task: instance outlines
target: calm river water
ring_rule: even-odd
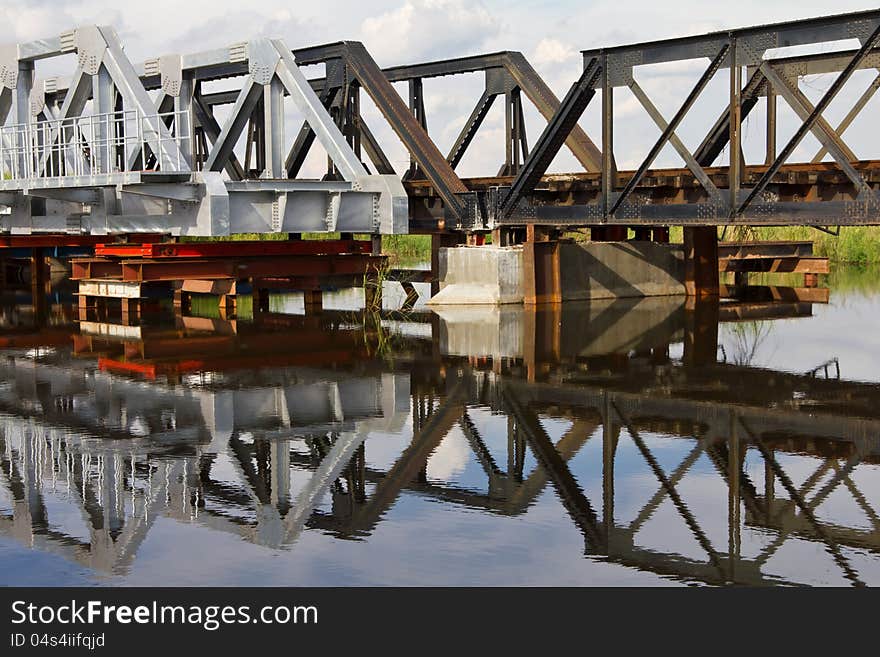
[[[879,585],[880,565],[880,272],[843,271],[826,283],[831,291],[754,288],[747,300],[688,308],[677,297],[606,301],[529,311],[519,307],[350,313],[357,291],[325,299],[323,313],[304,317],[299,297],[272,297],[269,312],[222,320],[208,301],[194,304],[195,317],[175,317],[170,309],[138,327],[124,327],[111,317],[79,317],[61,296],[45,317],[35,317],[28,300],[7,298],[0,323],[0,583],[12,585],[650,585]],[[402,301],[388,289],[387,305]]]

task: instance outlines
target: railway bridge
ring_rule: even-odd
[[[479,244],[490,230],[496,245],[553,240],[565,229],[590,227],[592,240],[625,241],[631,228],[638,240],[668,241],[669,226],[683,226],[686,256],[697,288],[717,289],[717,226],[800,225],[826,230],[833,226],[880,224],[880,161],[867,142],[847,143],[843,136],[880,87],[880,74],[860,86],[864,72],[880,69],[880,11],[873,10],[636,44],[583,50],[583,71],[560,100],[521,53],[511,51],[380,68],[362,44],[348,41],[291,50],[282,40],[259,38],[204,52],[160,55],[139,63],[130,61],[116,32],[108,26],[84,26],[48,38],[0,47],[0,205],[0,231],[15,235],[104,236],[142,234],[207,237],[246,233],[434,234],[434,248],[466,241]],[[483,73],[485,84],[457,138],[445,154],[429,133],[424,88],[426,79]],[[504,159],[499,169],[464,178],[457,170],[496,99],[504,97]],[[701,68],[693,87],[680,90],[676,112],[666,116],[640,82],[644,71],[670,65]],[[659,134],[647,151],[637,156],[615,148],[615,136],[631,131],[638,113],[620,110],[614,93],[636,100]],[[307,177],[303,166],[315,143],[328,155],[326,175]],[[744,120],[764,115],[762,152],[746,144]],[[524,105],[530,101],[547,123],[534,142],[527,138]],[[411,160],[405,171],[396,171],[388,154],[393,133]],[[370,129],[360,108],[363,94],[377,107],[383,130]],[[830,76],[830,84],[814,103],[803,84],[814,76]],[[44,61],[75,61],[68,76],[43,76]],[[551,167],[564,146],[573,155],[577,171],[551,172]],[[588,109],[598,110],[599,134],[589,135],[581,120]],[[691,139],[692,126],[703,121],[713,111],[701,139]],[[802,155],[808,135],[820,144],[813,157]],[[835,126],[828,117],[831,104],[846,113]],[[307,78],[303,68],[323,68],[323,77]],[[407,84],[406,99],[393,85]]]

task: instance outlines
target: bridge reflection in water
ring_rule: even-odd
[[[846,380],[833,361],[801,374],[756,368],[718,345],[719,323],[812,314],[809,301],[686,306],[678,299],[652,298],[538,309],[461,309],[381,317],[329,311],[311,317],[260,313],[250,322],[176,316],[174,323],[126,327],[95,321],[72,324],[59,306],[31,328],[4,326],[0,382],[0,533],[25,546],[63,556],[98,574],[126,575],[157,517],[232,535],[266,548],[294,550],[304,531],[369,542],[404,494],[493,516],[525,518],[549,488],[583,538],[583,556],[684,581],[757,585],[814,582],[817,572],[831,571],[857,586],[873,581],[880,561],[880,518],[872,494],[880,481],[880,385]],[[479,477],[438,476],[429,468],[433,453],[454,434],[467,445]],[[793,542],[821,547],[807,567],[789,568],[777,558]],[[389,458],[387,436],[403,437],[402,448]],[[641,496],[646,480],[655,492]],[[643,531],[657,521],[662,531]]]

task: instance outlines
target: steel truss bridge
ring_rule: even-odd
[[[381,234],[442,230],[483,231],[510,226],[691,226],[783,224],[818,226],[880,223],[880,159],[842,137],[880,85],[880,74],[853,100],[843,120],[834,127],[824,115],[859,70],[880,68],[880,11],[875,10],[583,52],[583,72],[560,101],[519,52],[505,52],[380,69],[360,42],[343,42],[291,51],[281,40],[257,39],[206,52],[165,55],[136,64],[129,61],[113,28],[88,25],[53,37],[0,48],[0,203],[11,209],[0,217],[3,231],[27,234],[37,232],[119,233],[150,232],[205,236],[244,232],[358,232]],[[429,135],[423,82],[431,78],[478,72],[485,74],[485,85],[457,139],[445,156]],[[465,180],[455,171],[496,99],[502,97],[505,115],[505,158],[500,169]],[[615,115],[614,91],[628,89],[654,123],[660,135],[634,170],[618,170],[613,134],[630,130],[631,113]],[[636,79],[641,67],[699,60],[707,65],[694,86],[682,93],[677,111],[666,117]],[[695,103],[717,77],[729,90],[699,145],[691,149],[680,137],[681,124],[694,114]],[[364,91],[407,151],[411,162],[406,171],[395,171],[381,142],[360,113]],[[758,163],[743,155],[743,121],[761,104],[766,111],[765,157]],[[316,141],[328,155],[328,174],[318,181],[301,177],[305,158]],[[40,61],[75,54],[76,67],[68,77],[39,77]],[[531,101],[548,123],[531,145],[525,131],[523,101]],[[803,76],[833,74],[833,82],[814,104],[801,88]],[[596,97],[601,105],[601,134],[590,137],[577,122]],[[547,172],[563,145],[571,151],[582,170],[563,174]],[[794,154],[808,133],[822,145],[808,162],[795,161]],[[683,164],[674,170],[653,168],[662,150],[671,147]],[[284,130],[288,100],[304,123],[298,131]],[[777,125],[779,98],[799,120],[793,125]],[[325,77],[308,80],[299,66],[323,65]],[[792,55],[778,52],[789,47],[812,53]],[[407,100],[392,84],[407,83]],[[857,43],[856,48],[837,48],[841,42]]]
[[[165,333],[129,337],[87,327],[92,336],[72,361],[53,337],[54,349],[40,350],[38,337],[17,336],[1,368],[6,385],[0,392],[0,481],[8,508],[0,517],[0,533],[105,573],[127,573],[154,521],[160,516],[226,533],[269,548],[291,547],[304,529],[317,529],[343,540],[376,534],[401,495],[418,495],[508,518],[525,515],[549,487],[584,539],[584,555],[670,577],[717,584],[800,583],[779,573],[772,559],[788,545],[806,540],[823,546],[830,568],[855,585],[866,584],[859,555],[880,553],[880,519],[875,501],[864,493],[880,462],[878,386],[846,380],[827,367],[796,374],[701,360],[700,349],[687,349],[680,363],[669,359],[669,342],[712,333],[662,313],[653,325],[632,304],[607,309],[604,332],[594,332],[571,346],[550,335],[537,349],[541,381],[530,381],[528,357],[482,360],[444,354],[437,340],[409,339],[400,343],[394,363],[365,361],[331,369],[297,366],[241,367],[239,349],[229,342],[231,322],[196,323],[186,332],[187,358],[209,353],[216,370],[173,383],[149,382],[94,367],[93,356],[123,351],[132,360],[180,359],[179,351],[169,352]],[[485,485],[447,481],[430,476],[429,458],[451,431],[460,431],[485,475]],[[696,556],[651,543],[652,533],[640,531],[669,503],[696,544]],[[656,493],[635,509],[614,504],[632,460],[621,475],[623,449],[633,453],[656,483]],[[241,330],[241,351],[285,334],[283,318],[269,313],[263,323]],[[387,468],[371,462],[369,432],[404,436],[399,454]],[[828,520],[822,506],[836,491],[863,514],[864,521]],[[333,330],[329,318],[310,326],[291,318],[302,341]],[[699,469],[714,482],[694,499],[688,476]],[[501,441],[486,433],[484,421],[489,413],[507,430]],[[336,342],[353,342],[351,325],[341,322]],[[609,353],[607,334],[631,336]],[[682,446],[680,461],[670,465],[668,448]],[[546,420],[569,425],[555,438]],[[85,523],[78,533],[64,508]]]

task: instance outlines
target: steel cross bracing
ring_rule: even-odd
[[[880,86],[880,74],[855,99],[835,127],[823,116],[833,100],[852,97],[841,93],[857,69],[880,69],[880,10],[855,13],[584,52],[584,72],[560,102],[520,53],[504,52],[380,69],[360,42],[343,42],[289,51],[279,40],[261,39],[196,54],[163,56],[138,64],[129,63],[112,28],[86,26],[59,36],[0,49],[0,116],[5,124],[0,133],[0,202],[12,209],[0,221],[7,232],[165,232],[204,235],[250,232],[332,231],[386,233],[436,229],[485,230],[504,225],[662,225],[793,224],[817,226],[880,223],[880,159],[842,138]],[[429,137],[423,82],[426,78],[483,71],[485,88],[446,156]],[[613,135],[628,129],[629,116],[614,116],[613,91],[622,87],[628,89],[661,134],[634,171],[618,171]],[[665,116],[635,77],[640,66],[703,59],[705,71],[671,116]],[[504,96],[506,155],[500,169],[479,178],[462,179],[455,171],[497,97]],[[679,132],[712,81],[726,75],[727,95],[704,139],[690,148]],[[382,145],[361,116],[360,93],[365,91],[409,153],[409,169],[395,172]],[[749,162],[742,152],[742,123],[760,102],[767,106],[766,152],[761,162]],[[315,138],[329,155],[328,175],[321,181],[297,178]],[[76,52],[77,66],[71,77],[36,77],[38,60]],[[601,100],[601,151],[577,122],[597,95]],[[549,123],[532,144],[526,136],[522,97],[529,98]],[[837,73],[834,81],[814,105],[798,85],[802,76]],[[777,147],[777,104],[780,97],[799,119],[788,142]],[[585,170],[566,174],[546,173],[564,144]],[[284,100],[290,98],[304,121],[290,142],[285,141]],[[822,147],[806,162],[792,157],[807,133],[815,136]],[[683,161],[682,169],[652,169],[667,146]],[[324,65],[325,77],[306,81],[297,65]],[[797,45],[814,53],[781,58],[774,50]],[[827,43],[857,40],[858,49],[827,50]],[[408,103],[392,84],[408,83]],[[213,111],[221,105],[231,106],[223,118]],[[360,160],[364,151],[373,171]]]
[[[395,173],[387,155],[360,113],[359,99],[361,90],[365,91],[409,153],[411,162],[403,177],[405,181],[430,186],[430,196],[410,193],[410,214],[413,226],[418,227],[420,221],[441,218],[446,228],[485,229],[486,212],[478,195],[470,191],[455,171],[496,99],[503,95],[505,100],[505,160],[497,174],[509,176],[518,174],[529,153],[522,107],[522,95],[526,97],[549,122],[561,107],[559,100],[521,53],[510,51],[380,69],[361,43],[340,42],[332,44],[298,49],[292,53],[301,65],[324,64],[326,77],[311,80],[311,84],[340,125],[356,152],[364,150],[378,173]],[[485,75],[484,90],[445,158],[430,139],[422,83],[425,79],[481,72]],[[581,128],[575,124],[563,141],[586,171],[599,171],[601,152]],[[304,124],[286,160],[287,175],[297,175],[314,140],[314,132]],[[211,107],[233,103],[235,96],[227,92],[215,92],[203,95],[204,105]],[[392,84],[408,83],[408,103],[397,93]]]
[[[332,232],[401,233],[407,231],[407,197],[398,177],[368,172],[297,66],[289,49],[280,40],[257,39],[206,53],[164,56],[135,67],[125,55],[119,38],[111,27],[87,26],[52,38],[0,48],[0,203],[12,209],[0,219],[3,229],[15,233],[50,232],[124,233],[143,232],[209,236],[248,232]],[[336,179],[327,181],[290,179],[284,169],[284,99],[290,99],[333,162]],[[236,75],[238,87],[230,116],[221,122],[201,103],[200,82]],[[37,61],[76,53],[77,65],[70,78],[36,78]],[[247,165],[255,144],[257,167],[244,172],[234,152],[246,125],[248,129]]]
[[[862,12],[584,52],[584,69],[602,68],[596,87],[602,94],[601,120],[604,150],[601,180],[589,200],[563,208],[544,208],[536,202],[524,202],[511,211],[511,203],[525,197],[524,192],[507,201],[503,221],[525,216],[562,221],[578,216],[609,224],[795,224],[814,225],[880,222],[880,201],[877,196],[878,181],[871,162],[861,162],[841,136],[876,88],[874,83],[862,95],[836,130],[821,115],[856,70],[880,66],[880,10]],[[613,89],[627,86],[662,133],[634,172],[617,172],[612,144],[615,130],[625,129],[625,119],[614,120]],[[663,116],[633,76],[636,67],[697,59],[710,60],[707,68],[670,119]],[[696,100],[719,71],[727,71],[729,92],[720,117],[698,148],[692,153],[675,133],[681,123],[693,110]],[[766,159],[757,166],[747,164],[742,153],[742,122],[762,97],[767,99]],[[780,47],[809,46],[857,38],[860,49],[774,59],[770,51]],[[801,75],[835,72],[836,76],[815,107],[798,87]],[[674,173],[689,180],[674,182],[661,171],[649,171],[658,154],[667,144],[673,147],[687,168]],[[788,104],[801,121],[786,144],[777,150],[777,96]],[[823,148],[806,168],[793,161],[792,154],[808,132],[821,142]],[[710,169],[724,149],[733,154],[728,165]],[[827,152],[834,164],[816,165]],[[743,69],[748,77],[743,86]]]
[[[843,135],[880,87],[880,75],[854,97],[844,118],[834,127],[822,115],[857,70],[880,69],[880,10],[855,13],[584,52],[584,69],[513,176],[500,177],[493,172],[462,181],[477,196],[484,226],[542,224],[560,227],[586,225],[667,225],[790,224],[815,226],[880,223],[880,163],[876,154],[846,143]],[[703,73],[692,88],[684,89],[674,115],[665,116],[635,78],[640,66],[704,60]],[[577,122],[594,97],[600,97],[601,164],[595,170],[582,161],[587,172],[546,173],[565,140],[583,132]],[[634,171],[618,170],[617,159],[630,155],[613,150],[614,134],[631,130],[632,114],[614,116],[614,90],[626,87],[660,133]],[[711,82],[721,78],[728,90],[714,122],[698,145],[690,149],[677,132],[683,122],[695,114],[694,108]],[[747,161],[742,151],[742,123],[763,99],[767,110],[765,157],[759,162]],[[819,101],[814,106],[799,86],[804,75],[837,74]],[[787,131],[795,134],[779,148],[776,135],[786,127],[777,125],[779,97],[801,121]],[[813,134],[822,146],[811,159],[798,162],[792,155],[807,134]],[[653,168],[659,153],[670,146],[683,163],[680,169]],[[414,180],[407,183],[411,198],[436,198],[428,183]],[[782,57],[773,50],[795,46],[813,53]],[[858,49],[839,48],[839,41],[858,40]],[[728,165],[722,153],[740,153]],[[838,49],[827,49],[833,41]]]

